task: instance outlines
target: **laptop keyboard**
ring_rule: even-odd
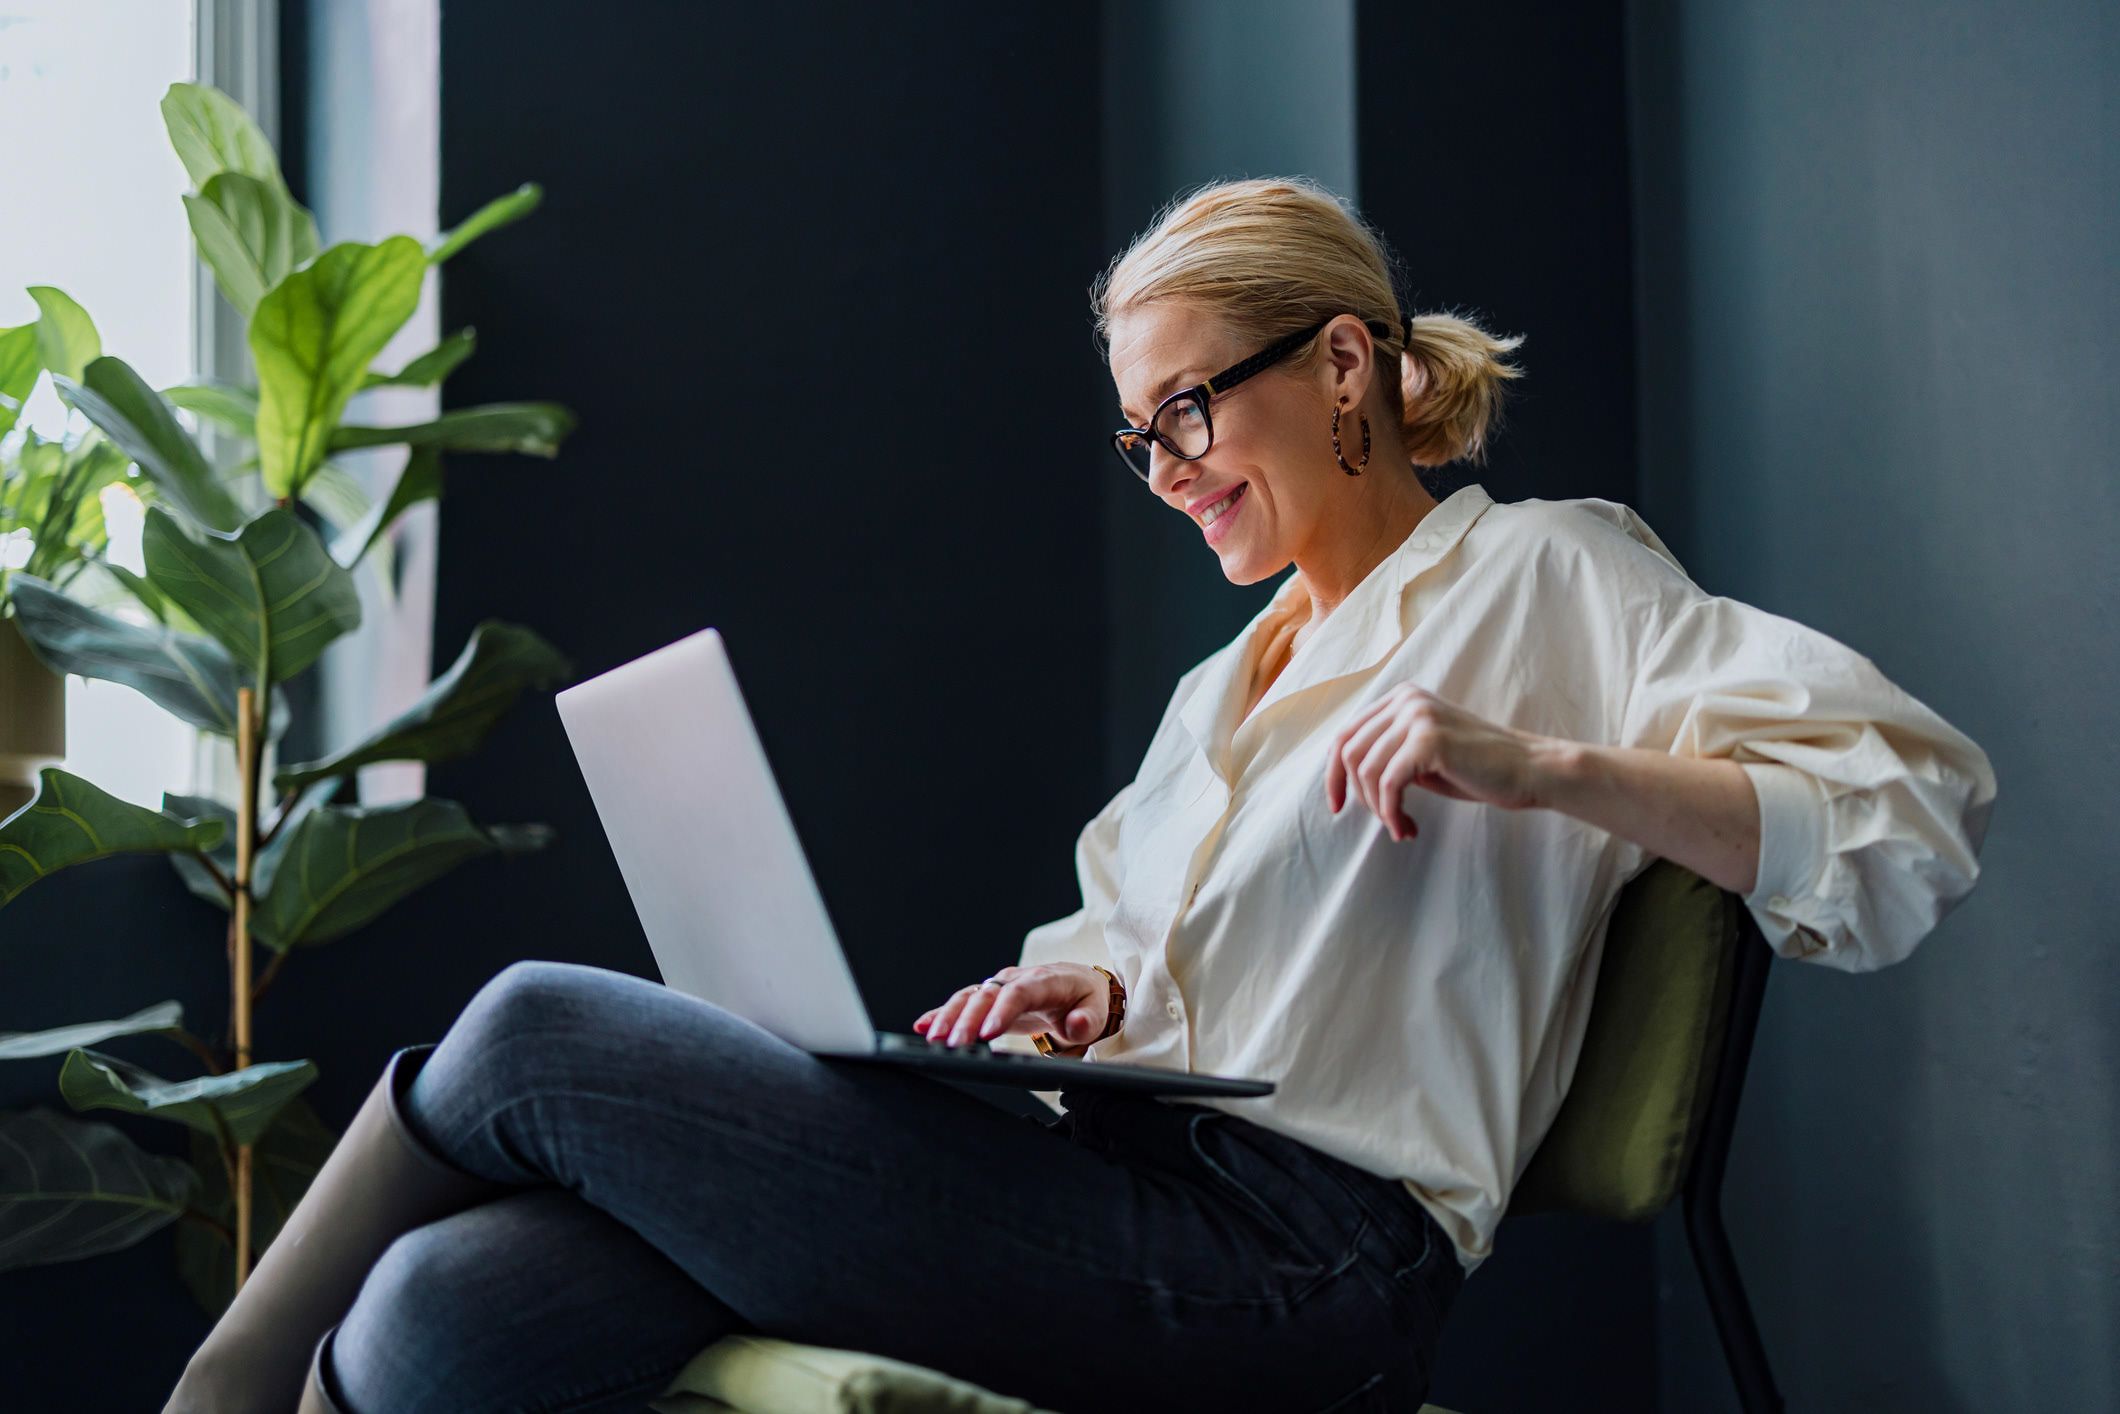
[[[1009,1050],[995,1051],[986,1040],[976,1038],[956,1046],[945,1046],[941,1041],[931,1041],[916,1033],[896,1033],[876,1031],[879,1051],[943,1051],[956,1054],[976,1055],[984,1058],[1017,1062],[1042,1060],[1046,1057]]]

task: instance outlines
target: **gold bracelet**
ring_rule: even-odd
[[[1115,1034],[1121,1029],[1125,1013],[1126,993],[1120,980],[1111,970],[1092,963],[1093,968],[1107,977],[1109,990],[1107,1023],[1102,1033],[1084,1046],[1093,1045]],[[1032,1033],[1031,1039],[1041,1054],[1051,1056],[1056,1054],[1048,1032]]]

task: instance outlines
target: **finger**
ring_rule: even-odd
[[[1342,765],[1347,781],[1342,793],[1342,805],[1349,789],[1359,797],[1364,787],[1359,775],[1359,766],[1371,742],[1389,726],[1389,719],[1381,713],[1370,717],[1363,725],[1347,735],[1334,756]]]
[[[1352,720],[1335,735],[1327,751],[1326,792],[1330,810],[1335,814],[1344,806],[1347,780],[1347,768],[1342,758],[1343,749],[1350,738],[1366,724],[1382,704],[1372,703],[1356,714]]]
[[[974,991],[966,1001],[959,1015],[948,1034],[948,1045],[962,1044],[972,1037],[981,1019],[991,1006],[991,999],[998,988],[982,987]]]
[[[1410,739],[1385,767],[1380,778],[1381,793],[1390,810],[1387,824],[1391,825],[1394,840],[1409,839],[1418,833],[1418,827],[1404,807],[1404,792],[1410,785],[1419,783],[1422,773],[1417,769],[1414,744]]]
[[[978,1028],[977,1034],[982,1039],[990,1039],[1011,1027],[1023,1009],[1026,989],[1021,980],[1009,982],[992,994],[993,1000]]]
[[[1388,827],[1390,823],[1385,798],[1382,793],[1380,778],[1385,767],[1398,751],[1406,736],[1406,729],[1403,723],[1394,718],[1369,744],[1356,765],[1354,776],[1365,806],[1381,818]]]
[[[937,1008],[925,1033],[929,1039],[940,1039],[948,1035],[966,1000],[976,988],[974,985],[958,989],[944,1004]]]

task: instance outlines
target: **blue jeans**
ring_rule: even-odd
[[[427,1059],[406,1097],[407,1122],[447,1160],[518,1190],[401,1234],[373,1267],[331,1345],[332,1375],[351,1412],[641,1410],[692,1356],[739,1330],[896,1357],[1070,1414],[1136,1409],[1418,1410],[1442,1324],[1464,1276],[1447,1236],[1401,1186],[1216,1108],[1111,1092],[1064,1091],[1061,1117],[1020,1115],[920,1072],[811,1054],[721,1007],[627,974],[571,963],[524,961],[507,966],[474,997]]]

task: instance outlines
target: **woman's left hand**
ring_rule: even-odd
[[[1327,755],[1326,794],[1334,814],[1345,804],[1349,781],[1362,802],[1379,816],[1395,840],[1412,839],[1419,830],[1400,799],[1410,785],[1457,799],[1484,803],[1511,810],[1537,806],[1542,752],[1554,745],[1552,739],[1495,725],[1415,685],[1400,684],[1366,707],[1337,734]]]

